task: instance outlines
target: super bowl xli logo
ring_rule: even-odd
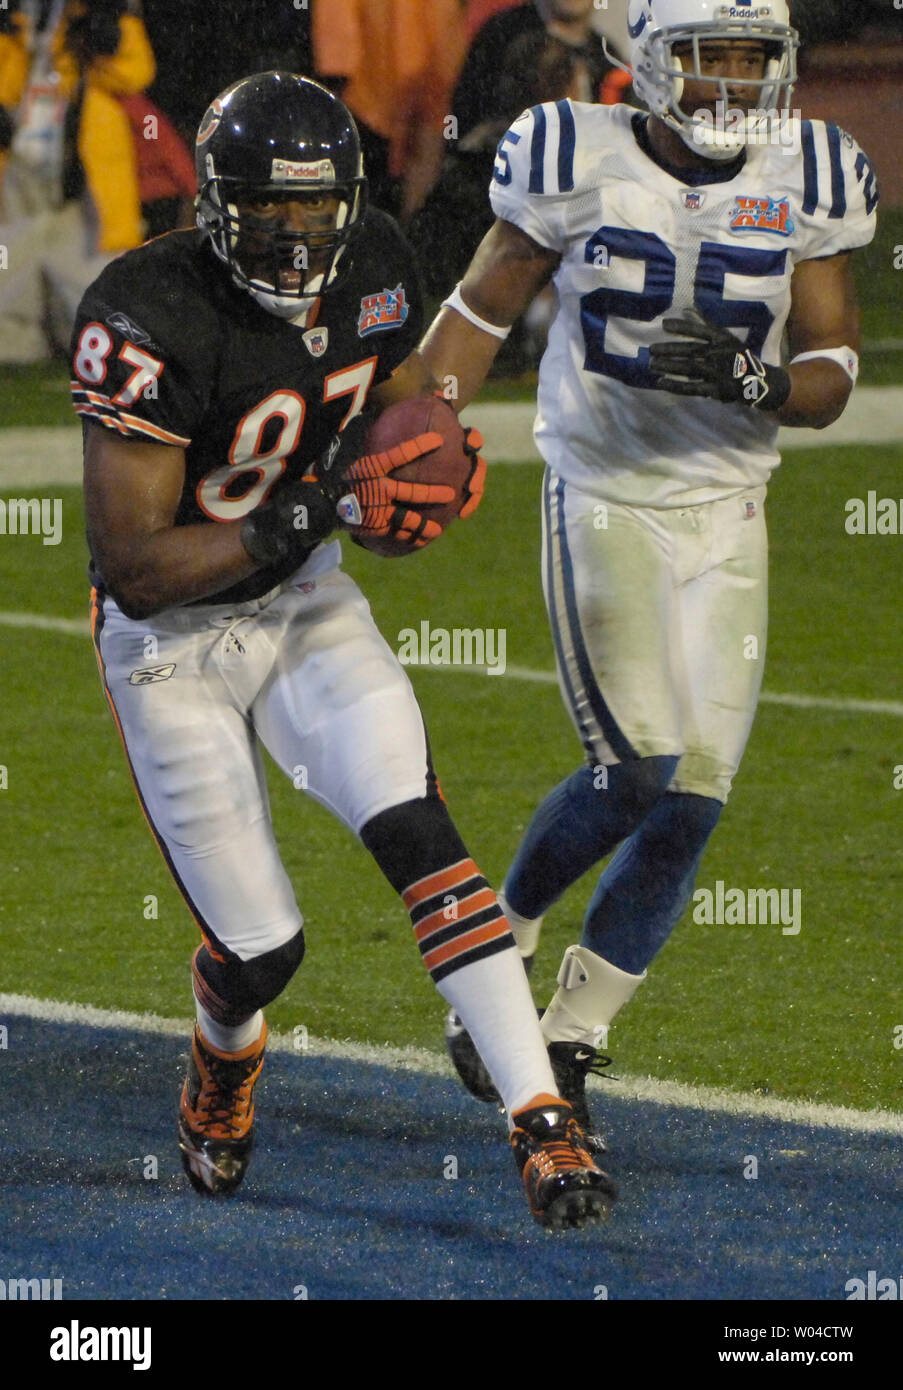
[[[394,290],[386,289],[378,293],[366,296],[362,299],[358,325],[358,332],[361,339],[371,334],[400,326],[407,320],[409,313],[409,306],[406,301],[406,291],[400,283]]]
[[[783,236],[791,236],[795,230],[795,223],[792,218],[790,201],[788,197],[779,198],[737,195],[731,214],[729,224],[731,230],[742,231],[757,231],[774,233]]]

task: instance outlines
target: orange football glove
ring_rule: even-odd
[[[439,433],[433,431],[421,434],[403,442],[384,452],[359,458],[343,476],[359,506],[360,517],[346,516],[346,520],[381,537],[394,536],[418,549],[442,535],[442,527],[433,520],[425,520],[418,511],[409,510],[409,505],[442,504],[452,501],[456,495],[454,489],[446,485],[409,482],[389,477],[392,471],[441,446],[443,439]]]
[[[469,428],[465,438],[465,451],[472,457],[473,467],[467,483],[467,498],[459,513],[460,519],[465,519],[474,513],[482,501],[487,470],[487,464],[477,451],[484,446],[484,438],[478,430]]]

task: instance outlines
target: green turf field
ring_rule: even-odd
[[[624,1071],[843,1104],[900,1108],[903,1053],[893,1048],[893,1028],[903,1020],[899,989],[899,825],[903,793],[894,789],[894,767],[903,761],[903,719],[885,715],[762,704],[735,791],[701,869],[699,886],[781,887],[802,890],[802,931],[785,937],[778,926],[700,926],[687,915],[612,1035],[613,1052]],[[190,1014],[188,959],[197,935],[143,822],[100,688],[88,637],[0,626],[4,718],[0,756],[9,776],[0,798],[4,845],[0,927],[3,990],[169,1015]],[[843,502],[850,496],[899,496],[899,449],[862,448],[788,454],[771,490],[772,626],[764,686],[772,692],[900,700],[899,536],[847,537]],[[277,834],[307,920],[308,956],[292,986],[268,1012],[271,1024],[337,1038],[441,1047],[442,1005],[419,961],[406,914],[367,856],[328,815],[276,774],[271,779]],[[387,639],[427,617],[433,626],[506,629],[508,665],[550,671],[553,662],[539,585],[539,467],[497,465],[480,512],[422,555],[387,563],[346,545],[347,568],[361,581]],[[580,750],[554,685],[447,670],[414,671],[446,797],[473,852],[497,884],[538,799],[579,762]],[[37,537],[4,537],[0,543],[1,607],[8,612],[84,617],[86,594],[79,494],[56,488],[66,504],[62,545],[44,547]],[[544,1003],[564,946],[577,939],[589,878],[552,910],[536,975],[537,996]],[[157,900],[157,918],[144,916],[150,895]]]

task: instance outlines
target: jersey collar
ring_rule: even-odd
[[[737,158],[727,163],[713,164],[711,168],[697,169],[674,165],[662,159],[653,149],[649,139],[647,126],[648,116],[644,113],[637,111],[630,120],[636,141],[643,153],[665,172],[683,184],[693,186],[731,182],[740,172],[746,163],[746,150],[741,151]]]

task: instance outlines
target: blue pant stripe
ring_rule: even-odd
[[[573,649],[581,684],[585,692],[594,716],[606,740],[620,761],[635,759],[639,756],[618,726],[595,680],[580,626],[572,564],[567,538],[565,519],[565,482],[560,478],[555,489],[559,532],[560,562],[568,632]],[[592,753],[592,748],[583,739],[588,751]],[[556,641],[560,659],[561,653],[560,646]]]
[[[550,623],[558,666],[566,691],[568,705],[578,720],[581,742],[588,755],[592,756],[593,751],[588,729],[579,714],[578,705],[564,653],[561,631],[561,625],[555,588],[555,560],[551,495],[552,487],[550,470],[546,469],[543,494],[546,525],[546,547],[544,559]]]

